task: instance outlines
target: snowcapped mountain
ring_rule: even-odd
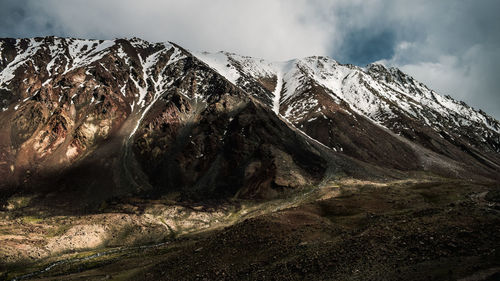
[[[498,152],[500,152],[500,123],[490,116],[448,96],[441,96],[406,74],[395,68],[388,68],[379,64],[372,64],[364,68],[351,65],[343,65],[330,58],[324,57],[310,57],[283,62],[270,62],[223,52],[212,54],[202,53],[196,55],[242,89],[251,89],[250,94],[254,95],[297,127],[319,141],[337,151],[344,151],[346,144],[339,135],[331,132],[333,128],[339,129],[339,121],[332,114],[348,114],[353,121],[352,127],[357,128],[361,123],[356,116],[361,116],[378,125],[434,151],[460,161],[464,160],[459,150],[466,151],[470,155],[498,168]],[[359,150],[358,146],[350,149]],[[377,158],[385,157],[377,154]]]
[[[173,43],[150,43],[140,39],[88,40],[48,37],[27,39],[0,39],[0,176],[6,180],[0,184],[5,189],[21,186],[54,192],[53,187],[93,199],[137,192],[161,193],[166,191],[181,191],[188,195],[211,194],[215,196],[269,197],[284,189],[318,183],[326,177],[338,176],[367,177],[385,177],[410,171],[424,171],[452,177],[498,177],[500,169],[500,123],[493,118],[447,96],[441,96],[397,69],[375,64],[363,68],[341,64],[330,58],[310,57],[283,62],[273,62],[224,52],[214,53],[190,52]]]
[[[422,121],[425,125],[438,129],[443,127],[442,117],[458,126],[478,125],[499,133],[500,129],[499,122],[481,111],[475,110],[464,103],[455,100],[448,96],[444,97],[429,89],[424,85],[395,68],[388,68],[380,64],[371,64],[364,68],[351,65],[343,65],[328,57],[310,57],[283,62],[271,62],[224,52],[214,53],[197,53],[196,56],[211,66],[233,83],[243,87],[250,87],[252,80],[259,82],[270,91],[273,85],[266,85],[266,79],[278,79],[278,84],[271,97],[264,96],[263,100],[267,102],[271,99],[276,102],[272,106],[279,106],[279,112],[283,113],[286,118],[291,117],[292,108],[281,112],[283,105],[293,97],[299,94],[305,80],[310,79],[315,83],[331,91],[331,96],[335,103],[347,102],[352,109],[378,123],[382,124],[392,117],[401,114]]]

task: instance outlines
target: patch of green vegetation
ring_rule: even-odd
[[[48,277],[69,274],[93,269],[101,267],[109,264],[115,262],[121,256],[117,254],[105,255],[107,256],[97,257],[89,260],[71,261],[59,265],[53,268],[50,272],[40,274],[36,277]]]
[[[13,196],[7,200],[7,208],[13,210],[19,209],[22,208],[27,207],[31,201],[32,198],[31,197],[21,196]]]
[[[64,224],[57,227],[55,227],[49,230],[46,235],[48,236],[46,237],[55,237],[60,236],[66,233],[71,227],[72,226],[68,224]]]
[[[3,263],[0,262],[0,279],[3,280],[10,280],[16,277],[18,277],[30,272],[37,270],[37,268],[33,265],[33,261],[26,258],[27,259],[19,259],[13,262]]]
[[[23,216],[21,219],[22,222],[25,223],[34,224],[39,223],[44,220],[43,219],[38,217],[32,216]]]

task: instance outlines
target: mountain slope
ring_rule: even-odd
[[[475,110],[462,102],[458,102],[447,96],[441,96],[397,69],[375,64],[362,68],[350,65],[343,65],[330,58],[320,57],[311,57],[284,62],[275,63],[229,53],[221,52],[216,54],[200,53],[200,58],[210,64],[219,72],[226,75],[231,72],[231,79],[242,88],[251,85],[259,90],[251,92],[265,103],[278,109],[281,115],[312,137],[335,150],[362,160],[399,169],[450,170],[450,165],[479,166],[473,173],[497,173],[500,161],[500,122],[483,112]],[[435,163],[436,153],[440,159],[447,163]],[[453,167],[454,173],[461,173],[460,167]],[[273,104],[273,100],[279,100],[279,107]]]
[[[374,64],[363,68],[338,63],[331,58],[311,57],[283,62],[274,62],[222,52],[216,54],[191,52],[173,43],[150,43],[140,39],[90,40],[48,37],[27,39],[0,39],[0,264],[0,280],[42,279],[89,280],[191,280],[195,279],[276,280],[368,280],[453,280],[457,279],[492,280],[499,275],[499,132],[498,121],[455,100],[439,95],[398,70]]]
[[[262,198],[273,197],[281,190],[316,184],[321,181],[328,167],[356,166],[363,170],[365,165],[341,156],[328,156],[330,152],[289,125],[273,113],[271,109],[248,95],[181,47],[168,43],[152,44],[139,39],[107,41],[67,39],[49,37],[29,39],[3,39],[1,45],[2,63],[0,67],[3,109],[0,114],[1,134],[0,172],[2,177],[2,196],[6,198],[13,192],[34,192],[43,194],[39,201],[80,209],[84,207],[93,208],[108,198],[138,194],[159,195],[176,191],[190,198],[224,198],[233,197]]]
[[[48,37],[44,38],[0,39],[0,125],[0,176],[5,179],[1,184],[4,198],[20,190],[43,193],[42,197],[69,207],[77,207],[73,202],[92,208],[108,198],[136,194],[159,195],[173,192],[189,198],[267,198],[276,196],[283,190],[316,184],[328,177],[404,177],[403,171],[426,171],[452,177],[498,177],[500,137],[498,121],[448,97],[440,96],[401,72],[378,65],[370,65],[365,69],[349,65],[342,65],[329,58],[313,57],[278,63],[226,53],[192,53],[172,43],[150,43],[140,39],[88,40]]]

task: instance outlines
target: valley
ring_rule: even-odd
[[[40,263],[35,259],[19,259],[2,265],[5,281],[24,276],[34,280],[202,280],[252,280],[256,279],[271,280],[279,279],[296,280],[310,279],[377,280],[398,280],[403,276],[408,280],[443,280],[469,278],[464,280],[492,280],[478,277],[497,278],[500,273],[498,266],[498,254],[500,195],[493,182],[466,182],[429,176],[425,181],[409,180],[379,183],[350,180],[335,182],[296,194],[289,194],[287,198],[261,202],[228,202],[209,211],[193,211],[190,215],[183,214],[176,224],[171,222],[175,216],[163,212],[158,221],[168,220],[172,226],[173,233],[148,225],[147,232],[138,228],[153,211],[140,208],[142,204],[167,208],[168,204],[157,202],[130,202],[126,205],[137,207],[125,213],[124,206],[110,206],[114,213],[103,212],[99,215],[82,216],[71,220],[73,226],[84,225],[104,228],[107,236],[115,235],[120,237],[108,240],[90,250],[84,248],[62,251],[56,249]],[[2,225],[1,243],[14,240],[8,232],[23,227],[50,226],[56,218],[30,219],[23,218],[11,219],[10,228]],[[78,239],[66,225],[63,219],[59,218],[59,228],[67,228],[66,233],[53,231],[46,234],[63,240],[68,236]],[[36,242],[34,236],[30,235],[16,243],[27,245]],[[125,217],[128,221],[128,228],[124,226],[119,231],[117,221]],[[189,225],[194,219],[198,224]],[[48,268],[45,272],[35,272]]]

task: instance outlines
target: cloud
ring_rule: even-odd
[[[27,37],[51,35],[73,37],[105,39],[136,36],[151,41],[173,41],[189,49],[213,51],[224,50],[274,60],[281,60],[312,55],[328,55],[341,62],[362,65],[375,61],[381,61],[399,67],[442,94],[449,94],[478,108],[482,108],[496,117],[500,118],[500,81],[497,77],[497,69],[500,64],[500,18],[496,14],[500,7],[498,0],[444,0],[440,1],[430,0],[409,1],[393,0],[337,0],[333,1],[311,0],[262,0],[246,1],[224,0],[187,0],[183,1],[159,0],[128,1],[124,0],[0,0],[0,37]]]
[[[343,56],[338,60],[343,60],[356,65],[365,65],[374,62],[374,58],[381,60],[386,59],[390,59],[394,56],[395,48],[395,40],[396,40],[394,31],[390,30],[383,30],[374,32],[368,29],[359,29],[361,30],[356,30],[346,35],[341,46],[337,52]]]
[[[500,65],[500,38],[497,34],[500,29],[500,18],[496,14],[500,7],[500,2],[493,0],[474,1],[468,0],[457,1],[453,0],[433,1],[428,0],[412,1],[388,0],[357,0],[349,1],[336,1],[329,8],[329,18],[335,18],[329,23],[342,32],[342,37],[331,50],[332,55],[341,61],[362,65],[372,61],[378,61],[400,68],[442,94],[449,94],[477,108],[483,109],[494,116],[500,118],[500,81],[497,77],[498,65]]]
[[[425,82],[431,88],[443,94],[449,94],[460,100],[466,101],[470,105],[480,108],[498,118],[500,114],[500,94],[499,90],[500,84],[498,80],[498,64],[500,61],[500,50],[495,51],[486,46],[477,44],[472,46],[466,51],[453,55],[442,55],[434,60],[417,62],[419,61],[399,65],[402,70],[412,75],[419,80]],[[398,65],[398,57],[394,57],[393,62],[386,62],[386,64]]]
[[[324,28],[318,28],[318,24],[314,19],[313,11],[307,1],[288,1],[284,0],[270,1],[261,0],[247,1],[196,0],[178,1],[161,1],[145,0],[136,2],[119,0],[98,1],[94,0],[80,1],[64,1],[51,0],[47,1],[30,1],[30,4],[47,16],[54,24],[52,32],[67,36],[108,38],[137,36],[150,41],[173,41],[191,49],[214,51],[224,50],[273,59],[281,60],[314,54],[327,54],[329,37]]]

